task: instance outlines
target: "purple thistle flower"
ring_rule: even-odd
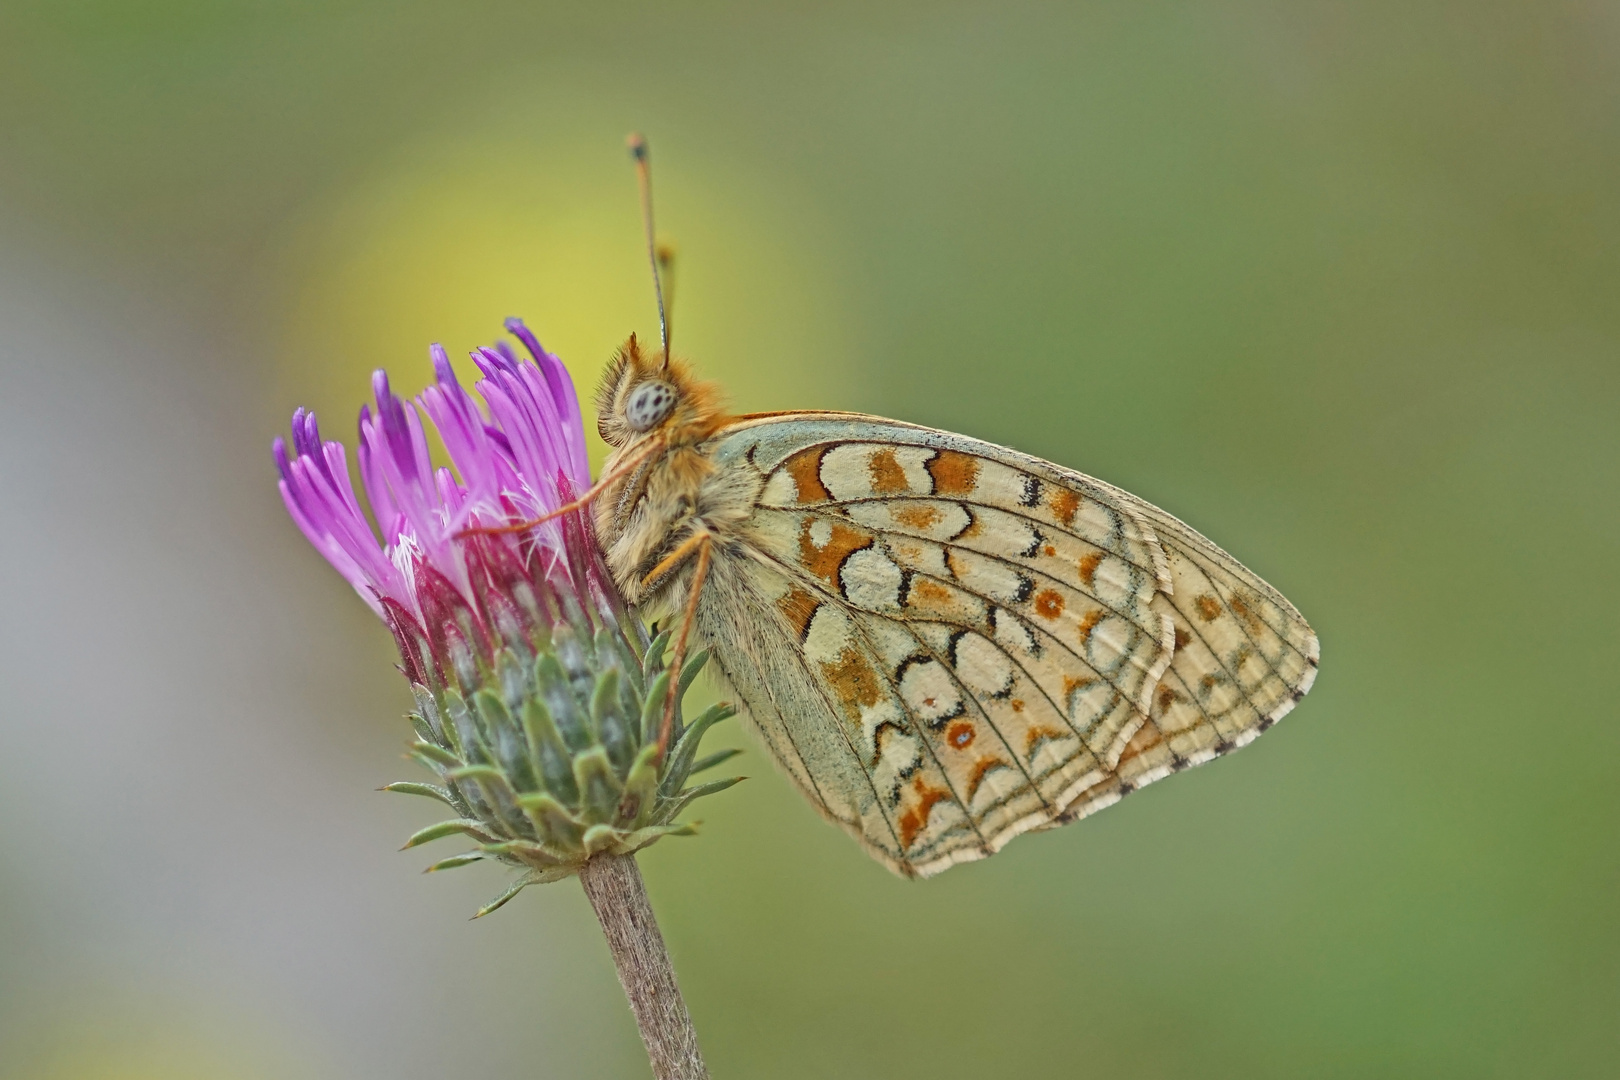
[[[413,681],[433,682],[434,674],[420,664],[474,661],[497,641],[530,636],[546,618],[539,584],[567,570],[569,560],[595,563],[593,544],[566,544],[562,522],[547,523],[525,534],[465,535],[469,529],[529,519],[552,512],[590,484],[583,423],[572,381],[559,358],[547,352],[520,319],[505,323],[531,354],[522,360],[504,343],[472,354],[485,377],[476,384],[484,409],[461,387],[441,346],[430,348],[437,381],[410,403],[394,395],[384,370],[373,373],[374,407],[362,407],[359,420],[359,474],[381,538],[366,518],[351,482],[342,444],[321,439],[314,415],[301,409],[293,415],[291,447],[280,437],[273,443],[283,500],[300,530],[394,631]],[[454,470],[431,465],[423,415],[433,424],[447,451]],[[604,575],[587,565],[583,570],[611,611],[619,607]],[[513,589],[531,598],[517,604]]]
[[[678,709],[667,757],[660,752],[659,729],[671,683],[682,692],[707,659],[701,652],[676,673],[666,664],[667,631],[651,642],[613,584],[585,515],[575,512],[518,532],[477,531],[535,519],[569,503],[590,485],[581,412],[568,372],[516,318],[505,326],[528,350],[523,359],[504,343],[475,351],[483,408],[459,383],[441,346],[430,348],[436,380],[412,402],[396,397],[384,371],[372,376],[374,404],[359,411],[358,470],[375,529],[352,486],[343,445],[322,439],[312,413],[294,412],[290,439],[273,442],[283,499],[298,528],[382,618],[395,638],[416,698],[414,758],[437,774],[443,786],[404,781],[389,789],[432,797],[450,806],[459,816],[416,833],[407,846],[454,834],[472,837],[477,849],[436,864],[443,869],[490,858],[526,871],[486,912],[527,886],[575,874],[595,854],[627,855],[664,836],[692,831],[674,820],[693,799],[730,787],[735,778],[687,787],[688,776],[729,758],[730,752],[695,757],[705,730],[734,711],[717,704],[687,726]],[[452,467],[433,467],[424,419],[438,432]]]

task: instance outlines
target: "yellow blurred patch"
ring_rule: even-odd
[[[294,222],[267,289],[272,325],[279,325],[276,407],[305,404],[318,410],[327,436],[352,441],[355,411],[369,395],[369,372],[386,366],[397,393],[413,394],[431,378],[426,346],[442,341],[466,379],[474,375],[467,351],[500,335],[502,318],[518,314],[568,364],[582,398],[588,398],[609,355],[632,330],[656,341],[657,326],[633,174],[618,130],[604,124],[594,138],[515,144],[506,130],[418,147],[305,212]],[[692,358],[703,375],[721,380],[738,409],[848,406],[844,385],[853,371],[845,291],[832,269],[841,261],[827,248],[832,230],[818,226],[816,206],[791,188],[678,148],[666,148],[653,138],[659,235],[677,248],[671,320],[674,351]],[[603,451],[592,429],[593,462]]]
[[[47,1017],[0,1057],[0,1077],[34,1080],[286,1080],[317,1072],[269,1042],[248,1018],[221,1014],[216,1003],[205,1006],[191,1000],[136,1001],[96,993],[75,1001],[58,1017]]]

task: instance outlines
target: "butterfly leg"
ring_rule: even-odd
[[[696,562],[680,627],[677,633],[673,656],[669,666],[671,673],[660,730],[658,745],[659,761],[663,759],[672,733],[675,711],[679,700],[681,672],[685,665],[688,643],[702,589],[708,573],[712,556],[713,538],[707,531],[696,533],[685,541],[648,575],[648,580],[655,579],[695,552]]]
[[[480,534],[491,535],[526,531],[546,522],[583,509],[606,491],[609,486],[624,479],[664,447],[663,440],[653,440],[645,450],[635,455],[598,479],[589,489],[574,500],[547,513],[537,517],[500,526],[482,526],[465,529],[455,534],[457,538]]]

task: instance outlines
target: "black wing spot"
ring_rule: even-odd
[[[897,605],[903,609],[908,606],[910,592],[915,574],[914,570],[902,568],[901,581],[897,593]]]
[[[1027,575],[1020,573],[1018,577],[1018,586],[1017,591],[1013,599],[1015,603],[1024,604],[1028,602],[1033,594],[1035,586],[1034,580]]]
[[[1045,543],[1046,539],[1039,529],[1032,529],[1032,540],[1028,547],[1018,553],[1020,557],[1029,558],[1033,557],[1038,554]]]
[[[1023,482],[1024,489],[1020,501],[1021,506],[1032,508],[1040,504],[1042,486],[1040,480],[1033,476],[1025,475]]]

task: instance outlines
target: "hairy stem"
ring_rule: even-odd
[[[699,1051],[696,1035],[633,856],[602,854],[592,856],[578,875],[602,927],[620,979],[640,1031],[656,1080],[707,1080],[709,1075]]]

